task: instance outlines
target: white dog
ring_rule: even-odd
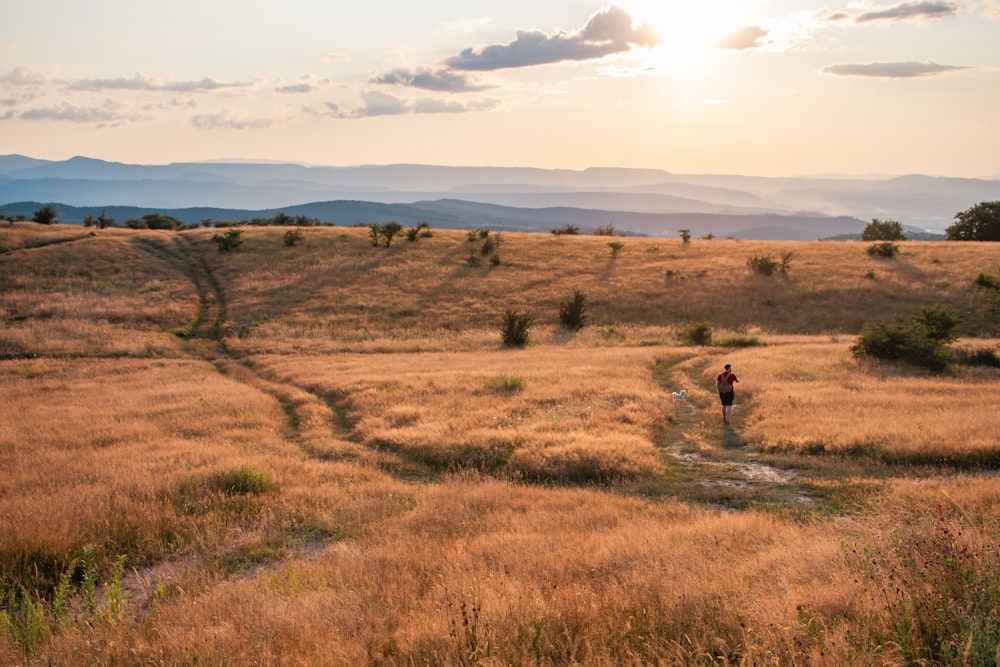
[[[683,389],[679,392],[673,392],[672,395],[674,399],[683,400],[685,397],[687,393],[687,389]]]

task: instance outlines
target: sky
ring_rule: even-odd
[[[573,169],[596,167],[657,168],[680,174],[735,174],[767,176],[908,174],[1000,178],[1000,0],[905,1],[709,0],[621,0],[614,5],[578,0],[353,0],[92,0],[0,0],[0,152],[60,161],[76,155],[139,164],[231,159],[337,165],[412,163],[463,166],[519,166]]]

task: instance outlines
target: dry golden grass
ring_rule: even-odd
[[[221,256],[205,230],[174,234],[107,229],[81,239],[77,230],[14,225],[1,231],[0,279],[0,394],[0,664],[302,665],[993,664],[1000,641],[1000,491],[996,479],[998,417],[983,402],[999,373],[984,369],[941,376],[853,360],[848,347],[865,319],[905,320],[915,308],[940,301],[971,312],[970,331],[993,331],[970,280],[998,268],[990,244],[904,244],[901,260],[872,261],[861,244],[712,242],[623,239],[624,252],[612,262],[605,238],[503,234],[498,267],[468,265],[470,243],[457,231],[375,250],[362,229],[307,229],[304,245],[285,249],[281,229],[248,229],[244,248]],[[679,347],[675,328],[704,319],[721,331],[756,334],[767,345],[751,348]],[[510,307],[536,313],[535,342],[523,351],[499,348],[499,313]],[[712,379],[727,360],[741,376],[734,429],[722,428]],[[590,296],[594,324],[575,336],[558,330],[555,313],[575,287]],[[794,250],[790,276],[766,279],[746,274],[745,257]],[[765,484],[739,472],[766,464],[795,468]],[[95,601],[86,597],[88,544],[102,588]],[[729,261],[733,276],[719,276],[713,267]],[[128,567],[119,578],[112,567],[120,554]],[[669,395],[682,387],[690,393],[682,403]]]

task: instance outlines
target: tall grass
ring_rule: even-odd
[[[848,350],[864,319],[905,320],[917,307],[942,302],[972,313],[966,331],[989,331],[973,278],[997,267],[987,244],[909,243],[875,283],[863,277],[875,261],[853,244],[791,244],[726,241],[692,245],[621,238],[627,249],[612,263],[599,237],[504,234],[504,264],[487,271],[467,265],[468,242],[460,232],[440,231],[424,242],[372,249],[362,229],[309,229],[308,242],[285,247],[281,229],[247,229],[240,252],[218,254],[207,229],[174,234],[107,229],[82,239],[67,228],[11,226],[0,261],[0,343],[8,352],[0,367],[0,664],[299,664],[303,665],[518,664],[992,664],[1000,634],[996,545],[1000,538],[1000,495],[996,483],[998,417],[982,403],[998,380],[996,368],[960,368],[949,376],[856,360]],[[726,512],[682,491],[702,482],[673,455],[679,447],[704,459],[788,465],[810,497]],[[712,270],[721,257],[780,254],[794,249],[795,268],[779,281],[747,274],[728,281]],[[540,314],[532,347],[502,350],[495,322],[506,307]],[[711,322],[720,338],[750,336],[763,346],[673,347],[677,332],[691,322]],[[558,307],[570,286],[586,292],[593,325],[569,337],[558,324]],[[721,426],[712,379],[726,361],[740,376],[734,427]],[[996,346],[995,339],[959,341],[959,345]],[[679,271],[663,282],[664,263]]]

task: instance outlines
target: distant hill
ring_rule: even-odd
[[[631,235],[677,237],[680,229],[688,229],[694,237],[707,236],[768,240],[814,240],[840,235],[859,235],[866,223],[856,218],[780,214],[734,215],[703,213],[652,213],[587,209],[569,207],[521,208],[449,199],[401,204],[343,200],[311,203],[274,209],[249,210],[208,207],[193,207],[174,209],[127,206],[78,207],[55,203],[59,223],[82,224],[86,216],[99,217],[102,213],[122,225],[127,219],[153,212],[166,214],[188,224],[196,224],[206,221],[249,221],[255,218],[271,218],[280,212],[293,216],[302,215],[335,225],[348,226],[395,220],[408,227],[427,221],[433,228],[454,229],[480,229],[535,232],[547,232],[570,225],[578,227],[581,233],[591,233],[598,227],[612,225],[617,232]],[[29,201],[12,203],[1,206],[7,215],[29,217],[44,203]]]
[[[409,164],[336,167],[286,163],[208,162],[138,165],[76,157],[63,161],[40,160],[20,155],[0,156],[0,201],[5,211],[14,212],[18,202],[59,202],[64,221],[76,221],[75,208],[169,212],[180,218],[238,218],[306,207],[320,217],[349,224],[394,218],[406,223],[416,216],[443,227],[481,224],[509,228],[544,229],[570,223],[584,227],[613,222],[619,230],[640,234],[674,234],[678,228],[690,228],[693,234],[756,235],[780,234],[792,239],[855,233],[851,220],[892,219],[918,230],[940,232],[952,222],[956,213],[983,201],[1000,200],[1000,180],[942,178],[917,175],[871,178],[823,177],[772,178],[734,175],[681,175],[654,169],[596,168],[577,170],[504,167],[458,167]]]

